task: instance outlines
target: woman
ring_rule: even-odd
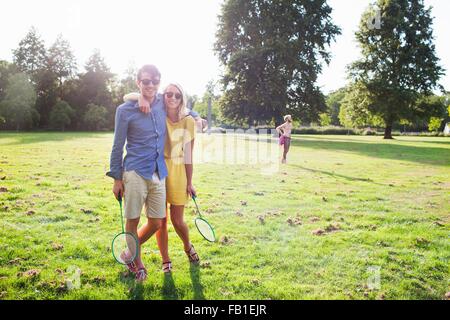
[[[166,201],[170,208],[170,217],[175,230],[178,235],[183,242],[184,249],[191,263],[199,263],[199,257],[190,241],[188,227],[184,220],[184,207],[189,200],[189,196],[196,195],[195,189],[192,183],[193,167],[193,150],[195,134],[195,120],[189,115],[186,106],[186,98],[182,87],[178,84],[173,83],[168,85],[164,91],[164,102],[167,114],[166,123],[167,130],[164,151],[165,160],[168,171],[168,175],[166,179]],[[162,225],[156,234],[157,241],[160,251],[162,259],[162,270],[167,273],[172,271],[172,264],[169,256],[168,245],[167,217],[162,221]],[[145,104],[138,94],[130,94],[125,96],[125,99],[132,100],[139,99],[139,105]]]
[[[277,132],[281,135],[279,139],[279,142],[280,146],[284,146],[283,154],[282,163],[286,164],[286,158],[290,147],[291,137],[292,123],[292,119],[291,115],[285,115],[284,118],[285,123],[284,123],[276,128]]]

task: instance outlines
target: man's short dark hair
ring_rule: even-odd
[[[143,73],[149,73],[151,76],[159,79],[161,76],[160,72],[159,71],[156,66],[152,65],[143,65],[138,71],[137,76],[137,80],[141,80],[142,74]]]

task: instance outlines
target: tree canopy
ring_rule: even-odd
[[[320,113],[326,110],[324,97],[316,83],[318,75],[322,69],[322,62],[330,62],[330,54],[326,49],[341,31],[332,21],[331,16],[332,9],[325,0],[310,1],[304,0],[287,0],[283,1],[267,0],[226,0],[223,5],[216,37],[215,50],[221,62],[226,68],[222,80],[224,90],[221,105],[224,116],[238,123],[254,124],[279,121],[283,114],[289,113],[295,117],[301,117],[305,122],[319,119]]]
[[[348,103],[346,107],[354,115],[360,118],[366,112],[368,120],[372,117],[383,119],[385,128],[384,138],[388,139],[392,138],[391,132],[393,124],[402,119],[411,119],[416,115],[418,99],[422,96],[431,95],[433,90],[441,88],[438,82],[444,72],[436,55],[433,40],[432,18],[430,12],[432,8],[426,8],[423,0],[379,0],[368,8],[361,18],[359,29],[356,33],[356,38],[361,48],[362,57],[351,65],[349,69],[349,75],[354,83],[352,87],[357,89],[361,97],[356,100],[349,96],[347,102],[356,102],[361,99],[363,103]],[[379,25],[375,26],[369,22],[378,10],[381,21]]]

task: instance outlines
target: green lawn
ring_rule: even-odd
[[[271,174],[261,172],[267,164],[223,163],[212,161],[194,165],[194,182],[199,194],[198,202],[206,217],[215,227],[220,241],[213,244],[204,241],[193,227],[194,212],[191,204],[186,210],[186,219],[191,229],[192,240],[202,260],[201,267],[189,266],[180,241],[170,225],[170,250],[174,268],[171,277],[161,273],[161,262],[154,237],[144,247],[143,254],[150,278],[142,285],[136,284],[113,259],[110,248],[111,239],[120,229],[118,206],[111,193],[112,180],[104,175],[108,169],[112,133],[0,133],[0,299],[444,299],[449,289],[450,154],[450,138],[398,137],[393,141],[385,141],[378,137],[346,136],[294,136],[287,163]],[[197,151],[222,144],[221,136],[199,136],[196,143]],[[239,147],[254,150],[256,143],[237,138]],[[242,156],[242,150],[232,151],[214,156]],[[78,268],[80,272],[79,283],[75,281]]]

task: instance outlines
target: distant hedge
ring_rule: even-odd
[[[330,126],[328,127],[304,127],[296,128],[292,129],[292,134],[312,134],[333,135],[355,135],[360,134],[359,130],[348,128]],[[271,127],[259,127],[254,129],[258,134],[260,130],[264,130],[269,133],[275,128]]]
[[[313,134],[332,135],[356,135],[359,133],[354,129],[339,127],[305,127],[303,128],[293,129],[292,132],[294,134]]]
[[[304,127],[296,128],[292,129],[292,134],[324,135],[354,135],[377,136],[383,136],[384,132],[383,128],[362,128],[358,129],[348,128],[333,126],[328,126],[326,127]],[[427,136],[431,137],[436,136],[445,136],[443,132],[436,133],[434,132],[401,132],[397,130],[393,130],[392,133],[393,136]],[[248,128],[242,128],[230,126],[222,126],[220,127],[214,127],[210,132],[219,133],[226,133],[226,130],[239,130],[247,132]],[[252,128],[256,133],[263,133],[270,134],[271,130],[275,130],[274,127],[264,127],[260,127]]]

